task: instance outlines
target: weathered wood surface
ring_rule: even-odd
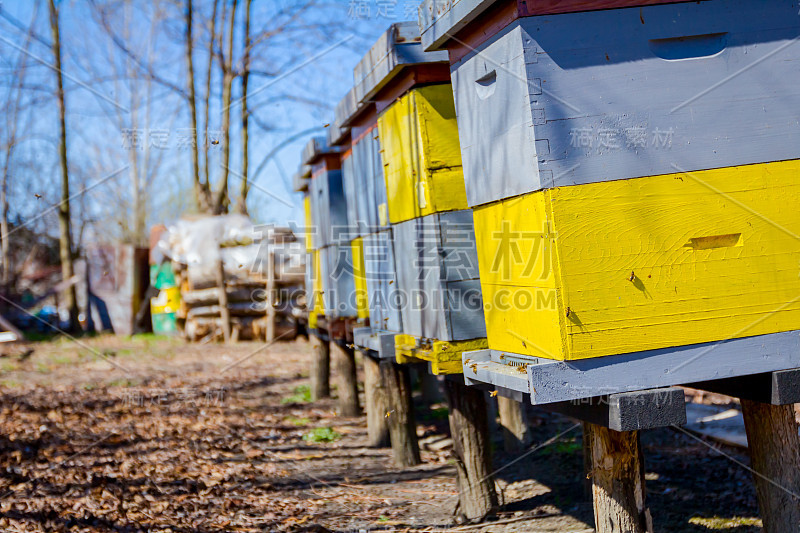
[[[189,307],[215,305],[219,303],[219,296],[217,286],[212,288],[195,290],[186,290],[181,292],[181,300]],[[251,288],[228,288],[227,293],[228,303],[243,302],[250,302],[262,299],[264,296],[259,294],[255,287]]]
[[[776,406],[742,399],[741,403],[749,446],[750,455],[760,512],[766,533],[782,533],[797,530],[800,525],[800,440],[793,405]]]
[[[445,380],[445,391],[448,404],[450,429],[454,444],[453,453],[457,470],[457,484],[459,492],[459,514],[469,521],[480,521],[496,511],[498,500],[491,471],[490,444],[488,432],[487,406],[483,391],[465,385],[460,376],[454,376]]]
[[[381,376],[386,388],[387,394],[388,408],[385,414],[388,420],[393,457],[395,464],[400,467],[410,467],[421,463],[420,453],[416,429],[416,424],[412,401],[409,367],[404,365],[399,365],[383,358],[380,363]]]
[[[314,351],[310,373],[310,380],[311,396],[314,401],[330,396],[330,343],[326,336],[323,338],[316,335],[312,335],[311,340],[314,346]]]
[[[389,422],[386,414],[391,410],[388,398],[388,384],[383,381],[379,360],[362,351],[362,357],[364,364],[364,380],[365,404],[367,419],[367,430],[369,446],[374,447],[385,447],[390,444],[389,431]]]
[[[653,529],[651,516],[645,500],[644,464],[638,432],[618,432],[593,424],[584,424],[584,430],[588,436],[591,455],[591,469],[592,489],[594,505],[595,525],[597,533],[652,533]]]
[[[220,316],[222,323],[223,334],[225,342],[229,342],[231,337],[231,318],[228,306],[227,291],[225,281],[224,269],[222,260],[221,259],[217,261],[216,278],[218,297],[218,301],[220,302],[218,314]],[[192,318],[191,313],[198,310],[194,309],[189,312],[188,318]]]
[[[355,353],[353,348],[346,346],[342,341],[332,341],[330,344],[332,355],[336,370],[334,374],[338,399],[338,407],[339,415],[350,417],[358,416],[362,413],[359,403],[357,381],[357,371],[355,359]]]
[[[498,395],[497,400],[500,422],[502,428],[505,451],[511,453],[517,453],[522,451],[528,447],[532,440],[532,435],[525,416],[525,405],[513,399]]]
[[[267,322],[266,337],[266,342],[273,342],[276,334],[276,321],[277,315],[275,306],[278,304],[278,294],[276,288],[276,275],[275,254],[272,250],[268,252],[267,267],[266,294],[265,305],[266,303],[266,318]]]

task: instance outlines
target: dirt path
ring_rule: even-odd
[[[204,532],[229,531],[442,531],[592,531],[592,510],[582,491],[580,431],[573,421],[542,412],[536,440],[541,443],[566,430],[564,436],[507,467],[516,457],[495,453],[498,483],[506,504],[497,523],[471,528],[455,528],[450,519],[456,500],[454,473],[447,451],[424,451],[422,466],[403,470],[392,467],[389,450],[367,448],[364,418],[344,419],[336,416],[334,402],[307,403],[307,367],[311,347],[304,340],[267,347],[245,343],[230,347],[187,345],[177,340],[101,337],[74,343],[66,340],[32,345],[33,354],[15,348],[0,358],[0,531]],[[702,444],[665,429],[645,434],[649,499],[658,531],[758,531],[754,492],[748,473]],[[446,432],[446,415],[441,408],[419,412],[421,433],[428,435]]]

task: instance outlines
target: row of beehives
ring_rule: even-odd
[[[360,319],[370,328],[356,330],[356,344],[402,361],[429,360],[435,373],[464,372],[466,378],[525,393],[540,403],[798,367],[800,362],[800,163],[800,93],[795,89],[800,72],[795,2],[782,0],[763,5],[741,0],[715,0],[616,8],[619,2],[599,2],[595,12],[575,1],[536,11],[512,0],[439,2],[429,0],[420,8],[420,22],[394,24],[354,69],[354,88],[338,106],[327,140],[317,139],[308,144],[296,185],[306,192],[310,281],[317,295],[311,317]]]

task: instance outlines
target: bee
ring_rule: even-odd
[[[516,367],[519,373],[526,373],[527,371],[527,365],[523,365]]]
[[[636,277],[634,272],[632,271],[628,279],[628,281],[632,282],[634,281]]]
[[[496,390],[490,392],[490,397],[496,397],[498,393],[498,391]]]
[[[471,364],[470,367],[473,373],[477,374],[477,364]]]
[[[566,317],[569,318],[571,314],[571,310],[570,307],[567,307],[566,310]]]
[[[42,195],[35,193],[34,194],[35,198],[38,200],[42,199]]]
[[[212,141],[211,139],[211,144],[214,145],[218,145],[220,141],[215,139],[213,139]]]
[[[385,414],[385,418],[389,418],[394,411],[395,410],[390,410],[392,411],[387,411]]]
[[[330,126],[330,123],[327,123],[323,125],[323,128],[326,128]]]

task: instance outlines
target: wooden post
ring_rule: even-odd
[[[266,342],[273,342],[275,338],[275,331],[276,311],[275,306],[277,303],[276,281],[275,256],[274,250],[270,250],[268,254],[267,269],[266,297],[265,301],[266,309]]]
[[[330,387],[329,383],[330,369],[330,344],[328,340],[317,335],[313,335],[314,355],[310,371],[311,391],[312,400],[316,401],[321,399],[330,397]]]
[[[355,361],[355,354],[354,349],[343,345],[343,341],[335,341],[330,344],[334,355],[333,359],[336,366],[335,379],[337,386],[339,413],[340,416],[352,417],[361,415],[358,397],[357,378],[357,373]]]
[[[412,401],[410,373],[408,365],[399,365],[389,360],[381,360],[380,365],[382,379],[386,386],[388,408],[387,412],[392,450],[395,464],[400,467],[411,467],[421,463],[421,459],[417,435],[415,418]]]
[[[225,342],[229,342],[231,338],[231,329],[230,312],[228,306],[228,302],[223,263],[221,259],[217,262],[216,280],[217,284],[221,323],[222,323],[223,335]]]
[[[457,482],[459,493],[459,514],[470,521],[481,521],[496,510],[498,501],[491,472],[490,449],[486,402],[483,391],[476,388],[466,386],[461,375],[454,375],[445,380],[445,389],[449,412],[450,429],[454,444],[453,452],[458,473]]]
[[[526,449],[530,442],[530,431],[526,419],[524,411],[524,405],[520,402],[498,395],[497,400],[500,422],[502,429],[504,440],[504,448],[506,452],[513,453],[517,453]]]
[[[583,470],[583,477],[582,481],[583,487],[583,494],[587,501],[593,499],[592,492],[592,461],[590,437],[589,433],[590,429],[587,426],[588,422],[582,422],[582,448]]]
[[[584,423],[584,430],[588,436],[591,453],[591,465],[592,489],[594,504],[595,527],[597,533],[653,533],[652,520],[645,502],[644,464],[638,431],[619,432],[590,423]]]
[[[429,406],[436,403],[442,402],[444,399],[443,394],[438,377],[430,373],[426,370],[419,372],[419,375],[421,394],[424,404]]]
[[[790,493],[800,494],[800,438],[792,404],[778,406],[741,399],[741,403],[749,447],[752,468],[756,473],[754,477],[758,502],[765,533],[772,533],[796,531],[800,525],[800,500]]]
[[[388,401],[386,387],[382,379],[379,360],[362,351],[362,357],[364,362],[365,402],[366,406],[368,441],[370,447],[386,447],[390,444],[389,431],[389,423],[386,414],[391,410]]]

